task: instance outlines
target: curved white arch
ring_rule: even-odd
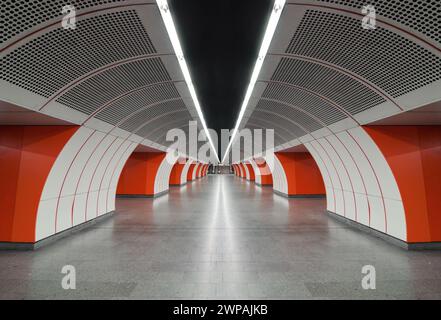
[[[194,161],[190,159],[188,159],[181,173],[181,179],[180,177],[181,185],[183,185],[187,183],[187,177],[188,171],[190,167],[190,166]]]
[[[273,155],[273,161],[271,161],[265,157],[264,158],[267,162],[272,174],[273,178],[273,190],[284,195],[288,195],[288,183],[286,175],[283,167],[281,163],[276,154]]]
[[[398,186],[391,169],[384,156],[374,141],[362,127],[357,127],[305,143],[305,147],[309,150],[318,165],[325,184],[327,196],[327,209],[332,212],[404,241],[407,241],[407,232],[405,212]]]
[[[260,171],[257,165],[254,160],[255,159],[250,159],[250,164],[251,164],[255,174],[255,183],[257,184],[261,184],[261,176]]]
[[[136,148],[137,143],[84,127],[80,127],[65,145],[55,161],[45,182],[38,206],[35,229],[35,242],[95,218],[103,214],[114,210],[115,206],[114,202],[117,183],[122,167],[130,154]]]
[[[250,180],[250,174],[248,168],[244,162],[242,164],[243,167],[245,172],[244,173],[244,177],[246,180]]]
[[[154,195],[159,195],[169,190],[169,181],[171,172],[175,164],[179,158],[179,155],[176,155],[175,152],[168,152],[162,161],[157,171],[155,178],[154,191]]]
[[[201,165],[200,163],[196,163],[196,164],[193,169],[192,176],[192,181],[196,180],[197,178],[197,172],[199,168],[200,164]]]

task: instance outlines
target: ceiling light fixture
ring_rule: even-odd
[[[259,53],[251,78],[250,82],[247,89],[236,124],[232,134],[231,138],[224,155],[222,162],[223,165],[227,157],[236,137],[238,130],[247,107],[256,83],[265,58],[272,40],[274,34],[280,17],[284,7],[286,0],[275,0],[273,8],[265,33]]]
[[[192,99],[207,137],[214,152],[217,160],[219,163],[219,157],[206,124],[202,111],[201,107],[198,100],[194,86],[192,82],[189,70],[186,62],[184,56],[177,33],[170,11],[169,6],[167,0],[156,0],[159,9],[164,23],[177,58],[186,83],[190,93]]]

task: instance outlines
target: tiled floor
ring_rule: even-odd
[[[335,221],[325,215],[325,199],[286,199],[273,194],[271,188],[261,188],[232,176],[211,176],[179,188],[173,188],[170,194],[156,199],[118,199],[116,214],[100,224],[33,252],[0,252],[0,299],[38,298],[47,299],[55,298],[158,299],[165,298],[206,299],[321,299],[338,298],[361,299],[406,298],[441,299],[441,252],[408,252]],[[61,267],[72,264],[76,269],[76,290],[63,290],[61,286]],[[361,286],[363,265],[373,265],[376,269],[376,290],[365,291]]]

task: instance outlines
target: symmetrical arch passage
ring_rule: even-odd
[[[7,217],[0,231],[1,241],[34,243],[108,213],[115,210],[115,195],[158,196],[168,191],[172,169],[177,166],[181,168],[177,176],[180,182],[187,175],[182,173],[190,167],[191,159],[180,165],[174,152],[133,152],[138,144],[127,140],[84,127],[73,126],[1,127],[2,138],[0,149],[10,155],[2,168],[2,176],[7,173],[13,179],[18,181],[31,174],[34,178],[32,185],[22,180],[21,184],[9,190],[2,190],[12,199],[28,199],[15,204],[10,201],[2,202],[1,207]],[[207,165],[198,164],[200,178],[205,176]]]
[[[425,106],[430,110],[438,110],[441,97],[441,44],[438,36],[439,23],[433,21],[437,11],[431,3],[407,1],[405,6],[395,6],[392,1],[376,1],[377,13],[377,27],[375,32],[366,32],[360,25],[362,1],[308,1],[288,0],[282,14],[273,40],[256,83],[245,115],[239,127],[275,129],[275,160],[269,162],[274,192],[289,196],[326,194],[328,211],[389,236],[410,243],[441,241],[441,223],[434,213],[440,208],[440,200],[434,200],[431,190],[440,190],[440,171],[432,164],[440,160],[439,152],[438,127],[428,128],[410,125],[407,132],[397,126],[381,127],[365,126],[375,121],[393,116],[413,124],[424,120],[408,111]],[[262,159],[253,159],[249,162],[255,173],[256,184],[263,184],[261,170],[266,167]],[[291,151],[302,143],[309,152],[301,155]],[[412,180],[407,172],[412,172],[416,184],[415,192],[411,192]],[[430,29],[426,20],[420,20],[421,16],[430,17]],[[401,119],[397,114],[408,112]],[[413,65],[403,69],[402,65]]]
[[[273,159],[257,158],[242,163],[232,164],[235,174],[248,180],[254,173],[256,185],[272,185],[275,193],[290,197],[327,196],[327,210],[392,237],[410,243],[438,242],[441,238],[439,214],[440,202],[433,190],[440,190],[441,173],[438,164],[441,159],[441,130],[439,126],[366,126],[351,129],[303,142],[309,152],[276,152]]]
[[[441,47],[439,9],[432,1],[404,1],[402,6],[393,1],[379,0],[374,3],[377,8],[377,29],[366,31],[361,26],[363,1],[287,0],[275,33],[239,128],[274,129],[276,155],[271,159],[255,154],[244,162],[232,165],[236,175],[262,186],[272,186],[276,193],[286,196],[319,196],[326,193],[327,210],[359,224],[408,243],[441,242],[440,198],[441,188],[439,126],[422,127],[418,125],[377,127],[368,125],[381,120],[399,117],[420,120],[414,109],[429,107],[428,111],[438,110],[441,99]],[[181,185],[207,175],[208,165],[168,151],[166,133],[175,127],[189,132],[188,121],[198,119],[198,111],[176,55],[155,1],[76,1],[78,27],[73,33],[60,26],[60,1],[47,1],[42,11],[36,1],[8,1],[5,10],[28,19],[8,19],[4,21],[1,52],[3,68],[0,81],[1,103],[59,121],[57,126],[0,126],[1,175],[14,183],[1,185],[0,210],[4,217],[0,226],[0,241],[34,243],[115,210],[115,195],[157,196],[166,192],[170,185]],[[308,152],[291,152],[302,143]],[[25,181],[25,177],[32,177],[33,182]]]
[[[8,206],[8,215],[11,223],[6,223],[0,234],[0,241],[35,242],[85,222],[114,210],[116,188],[122,194],[137,194],[155,196],[169,189],[170,175],[176,161],[173,153],[165,153],[169,144],[164,137],[167,131],[175,127],[185,128],[189,121],[198,119],[196,105],[188,99],[191,95],[182,73],[160,13],[154,1],[105,1],[84,4],[75,2],[78,28],[73,32],[65,31],[60,24],[62,15],[59,1],[47,2],[43,11],[38,8],[39,4],[18,1],[6,5],[6,11],[23,16],[32,15],[33,19],[5,20],[3,43],[0,49],[2,55],[1,98],[11,104],[75,124],[71,127],[47,128],[8,128],[6,145],[12,142],[15,148],[4,147],[15,156],[10,158],[12,167],[19,168],[19,162],[12,164],[12,159],[21,160],[17,155],[25,154],[35,161],[44,161],[44,167],[38,175],[41,180],[34,187],[27,211],[8,203],[0,206]],[[17,147],[22,138],[16,132],[34,132],[43,139],[41,143],[34,142],[32,152]],[[174,176],[173,181],[180,184],[186,183],[189,164],[184,164],[180,175]],[[134,152],[138,145],[149,148],[149,152]],[[13,229],[19,227],[22,218],[24,226],[18,235]],[[71,45],[76,43],[88,43],[88,47]],[[15,196],[23,191],[14,189]],[[21,175],[18,169],[16,179]],[[136,178],[136,172],[142,173]]]

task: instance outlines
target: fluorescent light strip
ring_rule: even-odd
[[[233,144],[250,99],[256,83],[265,58],[269,48],[277,26],[280,17],[282,12],[285,5],[286,0],[275,0],[273,10],[270,17],[265,33],[259,53],[246,93],[233,133],[223,158],[222,163],[223,165],[229,153],[229,151]]]
[[[190,94],[204,129],[207,137],[214,152],[217,160],[219,163],[219,157],[206,124],[202,111],[201,107],[198,100],[194,86],[192,82],[189,70],[185,60],[183,52],[180,43],[173,20],[170,11],[167,0],[155,0],[160,10],[162,18],[164,23],[177,58],[186,83],[190,92]]]

